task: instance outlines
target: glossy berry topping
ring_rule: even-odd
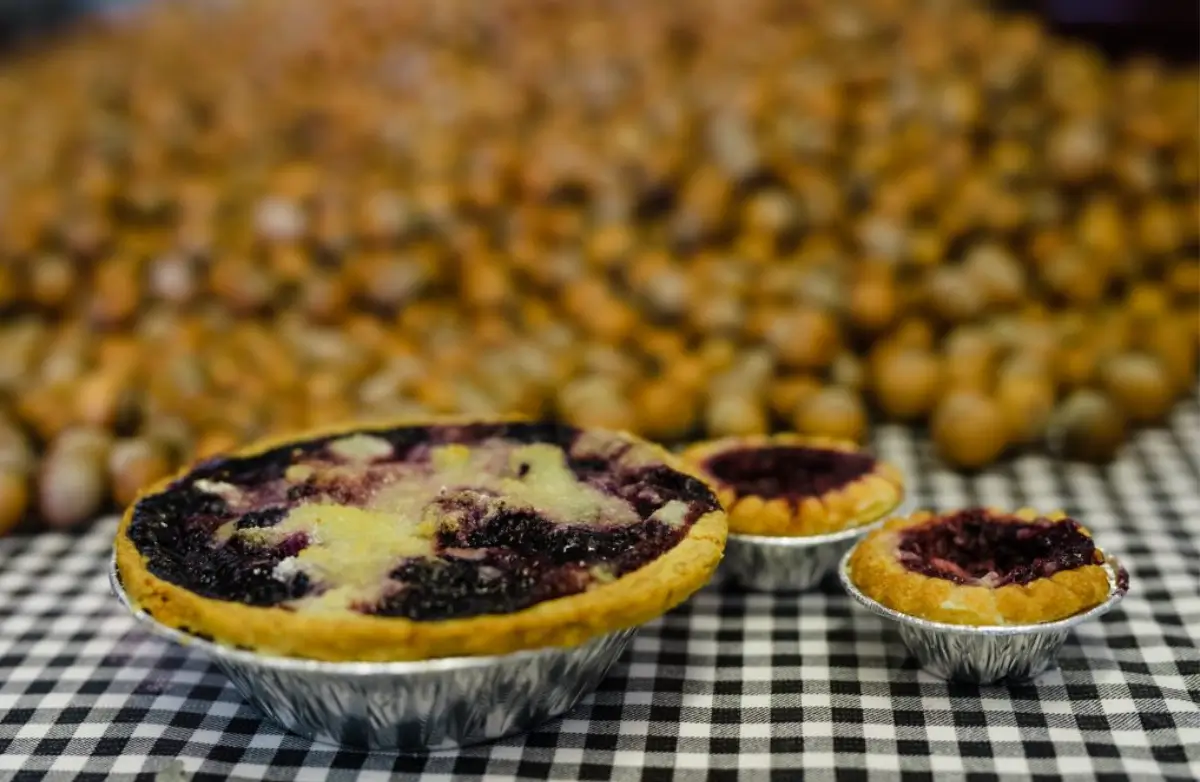
[[[926,524],[906,530],[900,536],[898,559],[911,571],[964,584],[998,587],[1010,584],[1022,585],[1061,572],[1100,562],[1101,556],[1090,537],[1083,533],[1075,520],[1052,521],[1045,519],[1030,521],[997,517],[983,509],[970,509],[935,519]]]
[[[189,487],[143,498],[136,507],[134,520],[129,529],[129,537],[148,558],[150,570],[163,580],[183,586],[206,597],[229,600],[256,606],[274,605],[303,596],[311,586],[303,573],[289,580],[276,579],[273,574],[279,562],[298,553],[308,542],[301,539],[288,539],[276,547],[258,548],[241,539],[233,537],[220,546],[214,546],[214,533],[219,526],[234,518],[225,503]]]
[[[743,496],[757,496],[766,499],[785,498],[795,502],[811,497],[820,497],[828,492],[838,489],[872,472],[877,462],[868,454],[802,446],[765,446],[725,450],[709,458],[704,466],[711,475]]]

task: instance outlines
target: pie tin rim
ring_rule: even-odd
[[[161,622],[144,609],[134,604],[123,587],[114,551],[108,574],[110,589],[122,605],[144,629],[153,635],[185,647],[198,648],[211,657],[225,659],[242,664],[262,666],[285,671],[346,676],[365,676],[421,674],[484,668],[504,662],[535,658],[548,652],[570,651],[571,647],[544,647],[519,650],[501,655],[459,656],[403,661],[328,661],[278,655],[231,647],[170,626]],[[631,626],[590,638],[584,642],[611,635],[636,630],[638,626]]]
[[[1051,622],[1004,625],[965,625],[934,621],[911,615],[888,607],[862,592],[849,575],[849,564],[857,545],[843,555],[837,569],[838,577],[848,595],[866,609],[879,616],[926,631],[953,634],[1001,637],[1006,636],[1018,636],[1066,631],[1082,623],[1106,614],[1124,598],[1130,588],[1120,589],[1117,583],[1118,572],[1123,569],[1128,576],[1129,572],[1115,556],[1098,547],[1104,558],[1103,564],[1109,583],[1109,594],[1105,600],[1089,609]]]
[[[882,526],[887,519],[886,516],[863,525],[824,534],[803,536],[779,536],[743,534],[730,532],[727,536],[727,546],[731,543],[746,545],[800,550],[814,548],[831,544],[843,543],[861,536]]]

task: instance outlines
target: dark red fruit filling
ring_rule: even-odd
[[[270,528],[280,523],[287,514],[287,509],[282,507],[273,507],[249,512],[240,517],[236,523],[236,528],[240,530],[254,528]]]
[[[206,597],[233,601],[256,606],[274,605],[306,595],[312,587],[306,575],[299,573],[283,582],[272,574],[280,561],[298,553],[308,542],[303,535],[292,536],[275,548],[252,547],[240,538],[232,538],[223,546],[214,545],[213,534],[217,527],[234,517],[224,501],[190,487],[183,487],[163,494],[148,496],[138,503],[128,533],[131,540],[147,558],[150,571],[166,581],[183,586]]]
[[[675,547],[698,516],[716,509],[715,498],[698,480],[665,468],[650,468],[623,476],[608,472],[602,480],[599,466],[593,462],[589,481],[627,500],[644,519],[641,523],[619,527],[563,525],[527,511],[513,511],[484,518],[484,509],[459,496],[449,502],[462,520],[454,530],[440,532],[436,547],[445,552],[472,551],[470,559],[447,553],[438,559],[409,560],[393,571],[392,577],[405,585],[375,607],[363,607],[364,612],[420,620],[442,619],[518,611],[546,600],[582,592],[594,581],[593,566],[602,566],[614,578],[635,571]],[[647,518],[671,499],[690,503],[685,523],[675,528]]]
[[[678,543],[685,531],[652,520],[630,527],[589,529],[562,526],[532,514],[513,513],[474,523],[462,524],[456,533],[442,535],[438,541],[443,550],[471,552],[467,557],[448,553],[435,560],[408,560],[390,575],[406,585],[367,612],[419,620],[442,619],[518,611],[546,600],[583,592],[595,579],[592,567],[601,566],[613,577],[624,575],[653,561]]]
[[[862,453],[846,452],[799,446],[770,446],[759,448],[731,449],[715,455],[707,461],[706,468],[709,473],[744,496],[752,495],[767,498],[786,498],[793,501],[820,496],[846,485],[868,474],[874,469],[876,462],[871,456]]]
[[[440,556],[402,561],[391,574],[397,588],[376,605],[359,606],[361,612],[426,620],[511,612],[551,599],[584,591],[596,578],[592,568],[599,565],[616,578],[644,566],[675,546],[698,517],[718,508],[716,498],[699,480],[663,467],[625,469],[618,463],[612,458],[568,457],[569,466],[580,480],[629,502],[644,521],[627,526],[565,525],[532,513],[515,511],[487,517],[478,491],[471,500],[457,494],[446,501],[460,522],[453,532],[442,532],[435,544]],[[213,538],[218,526],[235,518],[238,529],[270,527],[279,523],[293,507],[318,497],[349,503],[362,500],[371,483],[318,487],[313,481],[290,485],[282,478],[288,466],[298,462],[319,463],[333,461],[326,448],[328,437],[246,458],[221,458],[207,461],[164,493],[145,498],[135,506],[128,534],[156,576],[208,597],[267,607],[319,592],[325,587],[298,573],[282,581],[274,573],[277,563],[300,552],[309,542],[302,534],[269,548],[253,545],[236,536],[221,544]],[[500,437],[519,443],[549,442],[569,451],[578,431],[554,424],[512,424],[430,429],[419,427],[370,433],[394,444],[396,461],[418,457],[417,446],[475,442]],[[194,488],[200,479],[233,484],[248,490],[257,509],[238,515],[218,496]],[[689,508],[683,523],[675,528],[648,517],[670,501],[683,501]]]
[[[532,513],[515,511],[496,516],[484,522],[462,525],[453,533],[439,535],[438,543],[442,547],[509,551],[527,560],[551,567],[567,565],[591,566],[604,563],[618,575],[635,570],[664,553],[680,541],[684,533],[683,527],[673,528],[652,519],[630,526],[588,528],[558,524]]]
[[[982,509],[971,509],[937,519],[902,533],[899,549],[900,561],[911,571],[961,584],[970,584],[993,574],[988,583],[997,587],[1009,584],[1023,584],[1064,571],[1102,562],[1101,556],[1090,537],[1084,534],[1075,520],[1069,519],[1059,522],[1040,520],[1029,522],[998,521],[995,516]]]
[[[407,561],[394,570],[390,577],[405,585],[376,605],[362,608],[364,612],[384,616],[396,616],[416,620],[455,618],[516,611],[556,595],[552,581],[528,566],[515,561],[517,557],[500,551],[481,560],[451,557]]]
[[[653,561],[678,543],[686,531],[649,520],[631,526],[587,528],[561,525],[532,513],[513,511],[483,521],[478,519],[461,523],[456,531],[439,534],[438,547],[446,553],[439,559],[409,560],[392,572],[391,577],[406,584],[375,607],[365,608],[366,612],[419,620],[440,619],[517,611],[545,600],[582,592],[595,578],[590,568],[602,565],[611,576],[619,577]]]

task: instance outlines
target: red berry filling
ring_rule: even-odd
[[[278,562],[297,554],[309,541],[290,537],[277,547],[261,548],[248,545],[243,539],[233,538],[222,545],[214,545],[214,531],[223,523],[235,518],[224,501],[190,487],[180,487],[161,494],[149,496],[139,502],[128,536],[148,559],[151,572],[165,580],[207,597],[228,600],[256,606],[275,605],[308,594],[312,585],[303,573],[285,581],[272,577]],[[251,527],[264,512],[251,515]]]
[[[492,518],[485,524],[465,523],[454,533],[441,536],[439,543],[444,553],[439,559],[407,560],[390,575],[403,586],[373,607],[364,607],[364,612],[420,620],[455,618],[490,613],[512,613],[546,600],[583,592],[596,578],[593,567],[602,566],[611,577],[618,577],[649,563],[678,543],[685,531],[650,520],[631,528],[585,529],[566,527],[531,514],[515,513]]]
[[[1003,520],[982,509],[970,509],[936,519],[902,533],[899,548],[899,560],[911,571],[961,584],[980,584],[996,587],[1012,584],[1024,585],[1038,579],[1091,564],[1100,564],[1102,557],[1091,538],[1083,533],[1078,522],[1070,518],[1059,522],[1043,519],[1031,521]]]
[[[768,446],[759,448],[750,447],[725,450],[711,457],[705,462],[705,468],[711,475],[743,496],[757,496],[767,499],[784,498],[794,502],[811,497],[818,497],[844,486],[872,472],[877,462],[867,454],[801,446]]]

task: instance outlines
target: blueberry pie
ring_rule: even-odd
[[[874,521],[896,508],[903,499],[903,481],[899,471],[864,452],[851,442],[786,434],[769,436],[737,437],[701,443],[685,451],[682,458],[714,487],[729,516],[729,531],[741,534],[771,536],[798,536],[824,534]]]
[[[1060,512],[1043,516],[1027,509],[1010,514],[988,509],[969,509],[941,515],[923,512],[890,521],[864,538],[850,557],[849,576],[862,592],[891,609],[933,621],[966,625],[1034,624],[1066,618],[1104,602],[1110,594],[1109,575],[1103,552],[1096,547],[1088,530]],[[1118,588],[1127,589],[1127,574],[1118,574]]]
[[[145,493],[125,514],[116,539],[117,569],[129,598],[161,622],[222,643],[272,654],[327,660],[411,660],[501,653],[546,646],[565,646],[652,619],[683,600],[709,580],[723,553],[727,524],[715,494],[658,447],[628,435],[528,422],[451,423],[347,430],[267,443],[198,464],[183,476]]]

